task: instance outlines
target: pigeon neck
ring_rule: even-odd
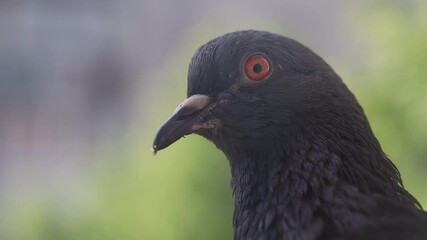
[[[325,219],[319,220],[319,215],[327,215],[327,210],[321,209],[322,198],[326,191],[326,186],[330,186],[332,192],[338,180],[337,173],[338,158],[328,153],[323,153],[317,146],[313,145],[303,150],[291,151],[294,155],[287,154],[282,148],[277,148],[283,152],[265,151],[256,152],[251,151],[233,154],[230,160],[232,171],[232,182],[235,198],[234,226],[236,239],[256,239],[264,237],[268,239],[278,239],[285,235],[289,237],[285,239],[310,239],[315,236],[320,236]]]
[[[374,160],[385,165],[391,163],[383,154],[380,148],[375,151],[360,150],[365,147],[354,142],[341,141],[340,148],[332,148],[338,143],[310,139],[300,139],[294,137],[292,142],[278,141],[276,145],[263,143],[255,148],[247,149],[228,149],[224,151],[230,161],[232,176],[232,185],[235,197],[234,229],[236,239],[256,239],[264,237],[268,239],[277,239],[281,236],[289,236],[285,239],[311,239],[322,236],[322,232],[333,232],[337,229],[349,231],[354,231],[371,221],[365,217],[370,215],[369,210],[374,201],[368,196],[375,194],[414,206],[414,198],[399,185],[399,176],[392,164],[389,168],[381,168],[368,165],[361,165]],[[360,175],[351,175],[352,168],[357,168]],[[360,209],[354,209],[354,201],[359,203]],[[332,228],[327,231],[324,228]]]

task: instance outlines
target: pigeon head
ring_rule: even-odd
[[[336,134],[336,129],[347,129],[351,131],[342,131],[350,138],[354,138],[357,131],[369,129],[362,111],[353,96],[339,78],[324,60],[312,51],[295,40],[271,33],[258,31],[240,31],[223,35],[210,41],[198,49],[194,55],[189,66],[187,99],[179,105],[173,114],[160,129],[154,143],[153,150],[157,151],[165,148],[186,134],[195,133],[203,136],[212,141],[228,155],[234,151],[243,150],[254,151],[254,149],[261,151],[269,151],[278,147],[278,142],[282,146],[300,132],[305,131],[320,138],[329,139],[328,134]]]
[[[210,140],[225,153],[230,162],[232,179],[231,183],[235,199],[234,227],[235,239],[316,239],[321,236],[339,236],[344,233],[353,234],[355,230],[372,225],[376,207],[374,195],[413,208],[420,205],[403,187],[399,172],[382,150],[369,125],[367,118],[354,96],[328,64],[311,50],[294,40],[272,33],[256,31],[240,31],[223,35],[206,43],[196,51],[189,66],[187,98],[176,109],[168,120],[161,126],[153,143],[154,152],[165,148],[185,135],[193,133],[201,135]]]

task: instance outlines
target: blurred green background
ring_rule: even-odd
[[[0,1],[0,240],[50,239],[232,239],[232,215],[233,203],[228,162],[214,146],[200,137],[190,136],[153,156],[150,150],[155,131],[186,95],[186,76],[188,63],[195,49],[210,39],[226,32],[244,29],[268,30],[294,38],[308,46],[324,58],[344,80],[360,101],[383,148],[400,170],[406,187],[426,208],[427,204],[427,123],[427,2],[422,0],[404,1],[252,1],[137,1],[126,0],[58,1],[45,0],[23,1]]]

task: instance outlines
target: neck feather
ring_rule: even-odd
[[[314,239],[321,236],[325,233],[354,231],[371,223],[369,219],[369,211],[375,204],[373,199],[369,196],[372,192],[390,198],[394,198],[413,206],[412,196],[407,193],[399,184],[400,176],[395,176],[396,172],[388,173],[394,176],[376,176],[385,172],[377,173],[364,169],[359,176],[349,175],[346,161],[358,161],[351,150],[340,152],[332,148],[326,143],[321,144],[316,141],[299,140],[281,146],[270,146],[270,148],[242,149],[234,149],[230,151],[224,151],[229,158],[232,171],[232,185],[235,197],[235,205],[234,222],[236,239],[257,239],[263,237],[267,239],[274,239],[286,236],[290,239]],[[382,178],[394,178],[395,180],[382,187]],[[402,199],[402,193],[407,194],[407,199]],[[358,167],[363,168],[355,163],[350,163]],[[389,161],[387,158],[381,161]],[[360,206],[356,210],[355,205]]]

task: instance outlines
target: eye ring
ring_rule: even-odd
[[[270,75],[271,71],[270,63],[267,57],[262,54],[257,53],[259,54],[254,54],[248,57],[245,62],[244,67],[244,72],[247,78],[254,81],[260,81],[264,80]]]

